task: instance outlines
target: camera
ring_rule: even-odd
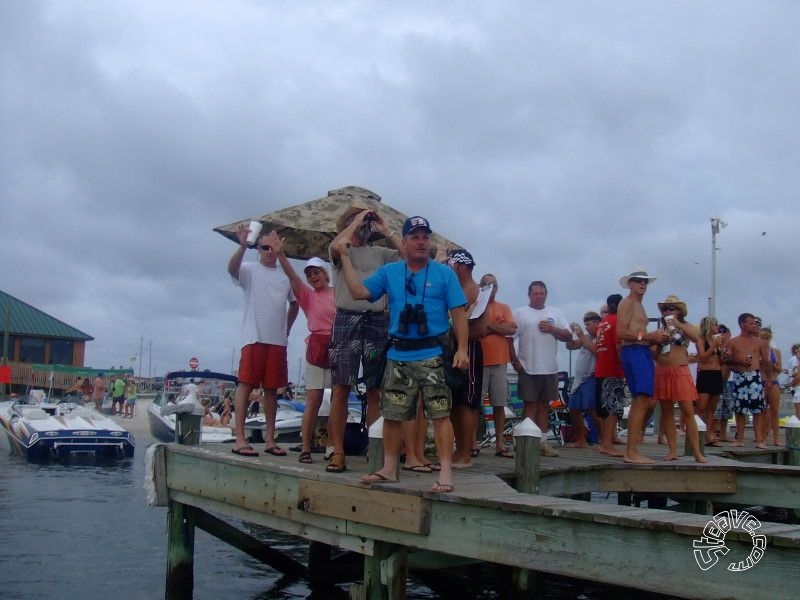
[[[420,335],[425,335],[428,333],[427,318],[424,308],[422,304],[416,304],[413,306],[407,303],[400,314],[397,332],[400,334],[408,334],[408,325],[415,323],[418,325],[418,330]]]
[[[373,212],[370,212],[365,215],[364,220],[364,221],[368,222],[375,221],[377,218],[377,213]]]

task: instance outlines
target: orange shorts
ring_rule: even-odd
[[[239,381],[245,384],[266,389],[275,389],[286,386],[288,382],[287,348],[283,346],[259,343],[242,346],[238,375]]]
[[[698,397],[695,384],[688,366],[687,365],[677,366],[662,366],[656,365],[655,370],[655,381],[654,398],[657,400],[686,401],[696,401]]]

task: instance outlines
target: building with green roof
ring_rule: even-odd
[[[85,343],[95,338],[0,290],[0,352],[10,363],[30,363],[75,366],[84,367]],[[6,331],[9,337],[6,341]]]

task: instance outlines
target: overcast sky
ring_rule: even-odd
[[[526,286],[533,278],[548,282],[549,302],[575,321],[619,289],[618,278],[640,264],[659,277],[644,299],[649,314],[668,293],[683,297],[695,324],[707,313],[711,274],[711,216],[726,221],[717,243],[717,315],[735,330],[739,312],[754,312],[773,326],[786,360],[789,345],[800,340],[798,304],[798,174],[800,170],[800,88],[798,77],[800,3],[791,1],[549,2],[458,2],[60,1],[5,0],[0,8],[0,252],[4,258],[0,289],[95,337],[87,346],[87,366],[129,365],[143,345],[142,375],[186,367],[190,356],[198,356],[201,367],[229,372],[237,357],[243,295],[225,272],[235,245],[211,228],[327,195],[328,190],[353,185],[369,188],[399,211],[427,216],[437,231],[466,245],[477,261],[476,276],[492,271],[501,283],[498,298],[515,308],[527,303]],[[306,320],[299,318],[290,340],[290,378],[297,381]]]

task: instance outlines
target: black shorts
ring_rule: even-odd
[[[483,361],[482,348],[480,340],[470,340],[468,343],[469,365],[463,385],[458,388],[451,388],[452,397],[454,406],[460,404],[465,405],[473,409],[480,409],[482,405],[483,371]]]
[[[697,372],[696,383],[697,392],[701,394],[721,395],[723,391],[723,383],[721,371],[717,370],[701,370]]]

